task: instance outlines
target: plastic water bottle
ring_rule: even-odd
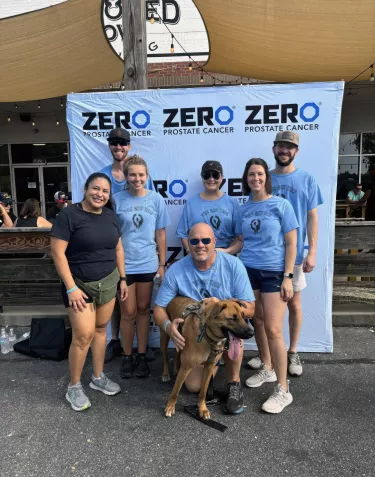
[[[2,328],[0,334],[0,338],[1,352],[2,354],[6,354],[9,353],[9,337],[7,331],[6,333],[6,329]]]
[[[161,284],[161,276],[160,274],[156,274],[153,280],[154,284],[154,290],[156,293],[159,289]]]
[[[16,335],[13,328],[10,328],[9,331],[9,350],[12,351],[14,350],[14,345],[16,342]]]

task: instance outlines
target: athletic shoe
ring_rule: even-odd
[[[246,386],[251,388],[260,387],[263,383],[268,382],[276,382],[277,380],[276,374],[274,370],[268,371],[263,363],[261,369],[257,371],[254,375],[248,378],[245,382]]]
[[[66,394],[66,400],[70,403],[73,410],[78,411],[82,411],[87,409],[91,407],[91,404],[88,398],[85,394],[82,387],[81,383],[78,383],[72,386],[68,386],[68,390]]]
[[[234,414],[238,414],[244,412],[243,403],[243,394],[240,382],[232,382],[228,384],[228,392],[227,399],[224,406],[227,413]]]
[[[262,410],[268,413],[276,414],[281,412],[285,407],[292,403],[293,397],[289,391],[289,381],[287,384],[287,391],[285,391],[280,384],[276,385],[272,394],[262,406]]]
[[[107,363],[111,361],[114,357],[118,357],[122,355],[123,350],[122,349],[120,340],[114,340],[112,339],[107,345],[106,347],[105,358],[104,362]]]
[[[148,364],[146,358],[145,354],[139,354],[136,356],[135,363],[135,373],[136,377],[140,378],[144,378],[149,376],[150,372]]]
[[[107,395],[111,395],[109,396],[115,395],[121,392],[121,389],[119,385],[111,380],[103,373],[101,373],[101,377],[97,379],[93,375],[91,381],[89,385],[91,389],[97,390],[102,392]]]
[[[256,370],[260,369],[262,366],[262,362],[259,356],[256,356],[254,357],[247,362],[249,363],[247,363],[250,368]]]
[[[133,355],[124,355],[123,358],[120,370],[120,374],[121,378],[126,379],[131,378],[134,370],[135,364],[134,360]]]
[[[145,357],[146,355],[146,360],[150,362],[155,360],[156,359],[154,351],[151,348],[147,347],[146,350]]]
[[[288,373],[293,376],[301,376],[303,371],[301,362],[299,356],[296,352],[288,352]]]

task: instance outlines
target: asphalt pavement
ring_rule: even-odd
[[[157,360],[151,363],[152,376],[147,379],[119,380],[120,358],[106,365],[105,372],[122,386],[122,393],[111,398],[88,388],[91,371],[90,358],[86,362],[82,382],[93,405],[89,410],[79,413],[73,411],[64,398],[69,377],[67,360],[58,363],[30,358],[14,353],[0,356],[0,477],[133,476],[139,477],[172,476],[278,476],[303,477],[340,476],[371,477],[375,475],[375,334],[372,328],[334,328],[334,354],[303,354],[304,372],[301,378],[291,378],[291,391],[295,401],[279,415],[267,415],[261,411],[261,405],[272,391],[272,384],[268,383],[256,389],[244,389],[246,412],[236,416],[224,415],[219,405],[213,408],[212,418],[228,427],[224,433],[208,427],[183,412],[183,405],[196,403],[196,396],[181,392],[175,416],[167,419],[162,412],[172,385],[161,382],[161,354],[157,351]],[[220,368],[216,384],[218,391],[225,388],[224,369]],[[243,381],[252,373],[244,364],[241,377]],[[247,351],[244,363],[255,353]]]

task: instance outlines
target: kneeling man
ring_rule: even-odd
[[[177,349],[182,350],[185,344],[185,340],[178,330],[179,323],[184,322],[180,317],[170,322],[166,312],[166,308],[171,300],[177,296],[185,296],[198,301],[210,297],[214,297],[220,300],[234,298],[241,300],[247,306],[244,310],[245,318],[252,318],[255,309],[254,296],[244,265],[236,257],[215,250],[216,241],[212,228],[204,223],[198,223],[190,229],[188,241],[190,254],[172,265],[167,271],[157,296],[154,311],[154,318],[156,323],[160,328],[165,330],[174,342]],[[235,362],[229,359],[227,352],[224,353],[224,357],[228,383],[228,395],[226,403],[226,409],[228,413],[236,414],[243,411],[243,395],[240,384],[240,371],[243,354],[243,345]],[[196,366],[186,379],[185,384],[190,392],[199,392],[202,380],[203,366]]]

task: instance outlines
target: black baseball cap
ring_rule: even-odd
[[[11,196],[8,193],[4,192],[0,192],[0,202],[6,204],[6,205],[10,205],[12,202]]]
[[[125,129],[121,128],[117,128],[112,130],[111,130],[107,138],[107,141],[111,141],[113,139],[123,139],[129,142],[130,144],[130,136],[129,132]]]
[[[202,168],[201,173],[208,171],[216,171],[220,173],[221,174],[223,174],[223,169],[221,164],[217,161],[207,161],[203,164]]]

